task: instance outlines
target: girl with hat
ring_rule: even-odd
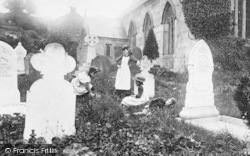
[[[96,97],[96,94],[92,93],[94,92],[94,88],[91,83],[91,79],[94,75],[95,74],[100,71],[97,67],[93,66],[89,67],[89,65],[88,64],[84,64],[78,68],[78,71],[76,71],[76,78],[74,78],[71,82],[74,89],[76,96],[77,94],[76,101],[76,114],[75,123],[76,131],[77,133],[81,131],[82,125],[89,119],[90,115],[92,112],[91,98],[89,97]]]
[[[94,97],[95,95],[92,91],[91,77],[98,72],[99,72],[99,70],[98,68],[93,66],[89,68],[87,65],[82,65],[84,66],[79,67],[79,69],[76,73],[76,78],[74,78],[71,82],[74,89],[76,95],[82,95],[87,93],[90,95],[88,96]]]
[[[137,63],[137,59],[133,56],[131,51],[129,51],[129,46],[125,45],[122,48],[123,54],[116,59],[116,62],[118,66],[118,70],[116,76],[115,84],[115,88],[119,94],[123,93],[124,95],[124,91],[129,91],[131,88],[131,74],[129,66],[131,62],[133,62]]]
[[[123,107],[124,106],[138,106],[143,104],[147,102],[148,100],[149,102],[149,98],[146,92],[143,87],[143,83],[145,80],[145,78],[143,77],[138,76],[134,78],[137,86],[138,88],[138,94],[136,95],[132,95],[124,98],[121,103]]]

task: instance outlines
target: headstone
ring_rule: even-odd
[[[65,52],[64,48],[60,44],[56,43],[50,43],[45,47],[45,51],[34,55],[31,59],[31,64],[36,70],[40,71],[43,76],[42,78],[34,82],[27,93],[27,101],[26,116],[24,136],[25,139],[28,139],[31,132],[34,128],[36,135],[39,136],[44,137],[47,143],[51,143],[51,139],[56,136],[59,137],[63,135],[71,135],[75,133],[75,109],[76,97],[74,93],[73,88],[69,82],[64,79],[64,75],[74,70],[76,63],[74,59]]]
[[[87,56],[86,60],[87,58],[86,63],[91,63],[92,60],[97,56],[96,53],[96,47],[94,46],[88,46],[87,51]]]
[[[16,54],[14,50],[11,46],[4,42],[0,41],[0,97],[1,95],[0,102],[0,114],[6,113],[4,114],[9,114],[11,110],[9,106],[14,105],[20,103],[20,93],[18,89],[17,78],[17,58]]]
[[[97,36],[88,36],[88,34],[85,38],[85,42],[88,46],[87,54],[86,63],[91,63],[92,60],[97,56],[96,53],[96,46],[99,41]]]
[[[15,51],[17,56],[17,68],[18,74],[24,74],[25,72],[25,68],[24,57],[26,56],[27,52],[27,50],[22,46],[21,42],[19,42],[16,48],[15,47]]]
[[[115,54],[115,59],[122,55],[123,54],[122,50],[122,46],[115,46],[114,49],[115,51],[114,56]]]
[[[186,87],[186,94],[185,105],[180,113],[180,117],[186,119],[196,119],[210,117],[218,116],[220,114],[219,113],[214,104],[214,98],[213,87],[212,76],[214,68],[213,60],[210,48],[204,40],[199,40],[192,49],[189,56],[188,68],[189,74],[189,80]]]
[[[137,60],[141,60],[142,58],[142,52],[140,48],[139,47],[135,47],[132,49],[133,57],[134,55]]]
[[[136,76],[140,76],[145,78],[144,85],[143,85],[145,90],[150,98],[153,98],[155,95],[155,82],[154,75],[150,74],[149,71],[151,67],[151,63],[147,56],[143,56],[141,63],[141,73],[134,75]],[[135,83],[134,81],[134,93],[137,94],[138,92],[138,88]]]
[[[31,64],[31,60],[32,56],[34,56],[35,53],[30,53],[28,54],[27,54],[24,60],[25,60],[25,72],[27,76],[28,74],[29,81],[33,82],[41,78],[42,76],[40,73],[40,71],[38,71],[35,69],[34,68]]]
[[[96,76],[98,78],[106,78],[110,75],[110,71],[111,63],[107,57],[105,56],[98,56],[94,58],[91,63],[91,66],[95,66],[101,71],[97,73]]]

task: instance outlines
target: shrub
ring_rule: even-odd
[[[240,79],[240,82],[235,92],[234,98],[240,111],[241,111],[241,115],[242,117],[247,119],[249,124],[250,122],[250,78],[246,76]]]
[[[17,140],[19,140],[23,138],[24,127],[25,117],[26,116],[21,115],[18,113],[17,113],[13,115],[15,116],[7,115],[0,115],[0,144],[4,144],[13,143]]]
[[[143,55],[146,55],[151,61],[154,60],[159,57],[159,53],[158,48],[159,50],[158,44],[156,40],[156,39],[153,29],[150,29],[146,40],[145,46],[143,50]]]
[[[230,21],[231,17],[230,10],[231,1],[229,0],[224,0],[220,1],[216,0],[183,0],[182,3],[185,20],[185,21],[191,32],[197,40],[198,39],[214,38],[222,36],[227,36],[230,32]]]
[[[247,73],[250,66],[250,64],[248,52],[246,46],[245,48],[246,40],[241,39],[233,37],[222,37],[216,39],[210,40],[206,40],[211,49],[215,66],[218,70],[225,71],[230,71],[234,72],[241,71]]]

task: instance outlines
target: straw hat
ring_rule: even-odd
[[[138,76],[134,78],[135,81],[144,82],[145,80],[145,78],[140,76]]]

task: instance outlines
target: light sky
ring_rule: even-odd
[[[52,19],[62,16],[68,13],[70,9],[70,6],[74,6],[77,8],[77,12],[81,15],[84,15],[86,9],[88,17],[99,15],[113,19],[120,15],[123,12],[130,6],[133,0],[33,0],[35,3],[37,7],[37,12],[38,16],[43,16],[48,17]],[[0,8],[1,12],[5,11],[3,8],[2,4],[3,0],[0,0]]]

